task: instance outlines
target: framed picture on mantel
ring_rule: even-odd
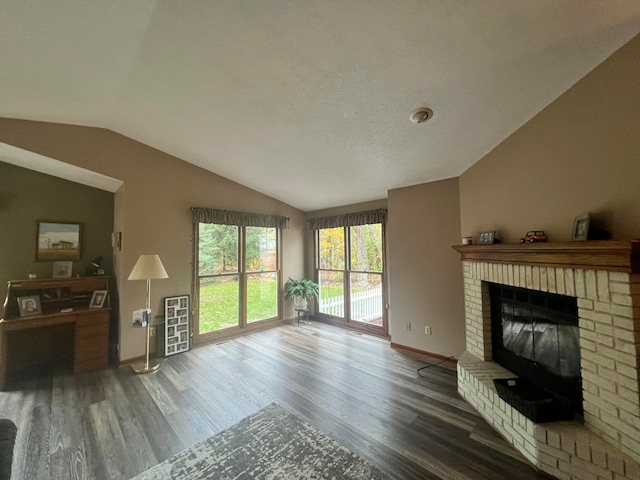
[[[583,241],[588,239],[588,235],[590,226],[590,214],[586,213],[575,217],[573,223],[572,234],[571,241]]]

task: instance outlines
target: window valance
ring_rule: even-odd
[[[345,227],[379,223],[386,223],[387,209],[378,209],[373,210],[344,214],[340,215],[312,218],[308,220],[310,229],[315,230],[327,228],[332,228],[346,226]]]
[[[242,212],[224,210],[199,207],[191,207],[193,223],[212,223],[228,225],[247,226],[263,227],[284,229],[288,227],[289,218],[282,216],[265,214]]]

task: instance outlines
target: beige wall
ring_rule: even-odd
[[[120,360],[125,360],[144,355],[144,331],[130,328],[132,310],[144,307],[145,283],[126,280],[139,255],[145,253],[160,254],[170,279],[152,281],[152,309],[157,315],[161,313],[163,296],[191,293],[193,244],[190,207],[197,206],[284,215],[290,217],[290,228],[283,232],[284,276],[300,277],[303,273],[303,244],[304,214],[299,210],[116,133],[102,129],[8,119],[0,119],[0,141],[121,180],[125,183],[115,194],[114,228],[123,233],[123,250],[114,252],[114,268],[120,299]],[[285,318],[292,318],[292,311],[285,311]]]
[[[574,216],[588,211],[599,226],[611,232],[614,239],[640,238],[640,36],[637,36],[463,174],[460,178],[461,227],[463,235],[476,236],[482,230],[498,230],[504,243],[515,243],[528,230],[539,229],[547,231],[550,241],[569,241]]]
[[[465,350],[464,321],[463,280],[459,256],[450,246],[460,243],[459,194],[458,179],[450,179],[431,183],[391,190],[388,197],[389,221],[387,232],[389,257],[389,312],[390,334],[394,343],[441,355],[459,357]],[[432,326],[432,336],[425,335],[425,326]],[[411,331],[406,330],[406,322],[411,322]]]

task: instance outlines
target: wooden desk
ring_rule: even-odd
[[[94,290],[108,290],[108,282],[106,277],[75,277],[66,279],[52,279],[9,282],[9,286],[4,308],[4,317],[0,322],[0,389],[5,389],[9,377],[46,365],[57,362],[72,362],[74,373],[108,367],[109,324],[110,308],[88,308]],[[16,299],[23,296],[39,296],[41,303],[41,314],[20,317]],[[60,310],[69,308],[73,311],[61,312]]]

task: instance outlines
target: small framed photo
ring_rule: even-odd
[[[52,278],[68,278],[72,276],[72,261],[54,261],[53,263],[53,267]]]
[[[588,239],[588,236],[590,224],[590,214],[586,213],[577,216],[574,218],[572,232],[571,241],[583,241]]]
[[[179,295],[181,296],[165,297],[165,356],[171,355],[189,350],[189,295]]]
[[[40,299],[40,295],[33,295],[31,296],[27,296],[17,297],[19,307],[20,315],[24,317],[25,316],[37,315],[42,313]]]
[[[103,308],[107,295],[107,290],[97,290],[93,292],[91,300],[88,308]]]
[[[480,232],[478,242],[480,244],[492,244],[496,241],[495,240],[496,231],[488,231],[484,232]]]

